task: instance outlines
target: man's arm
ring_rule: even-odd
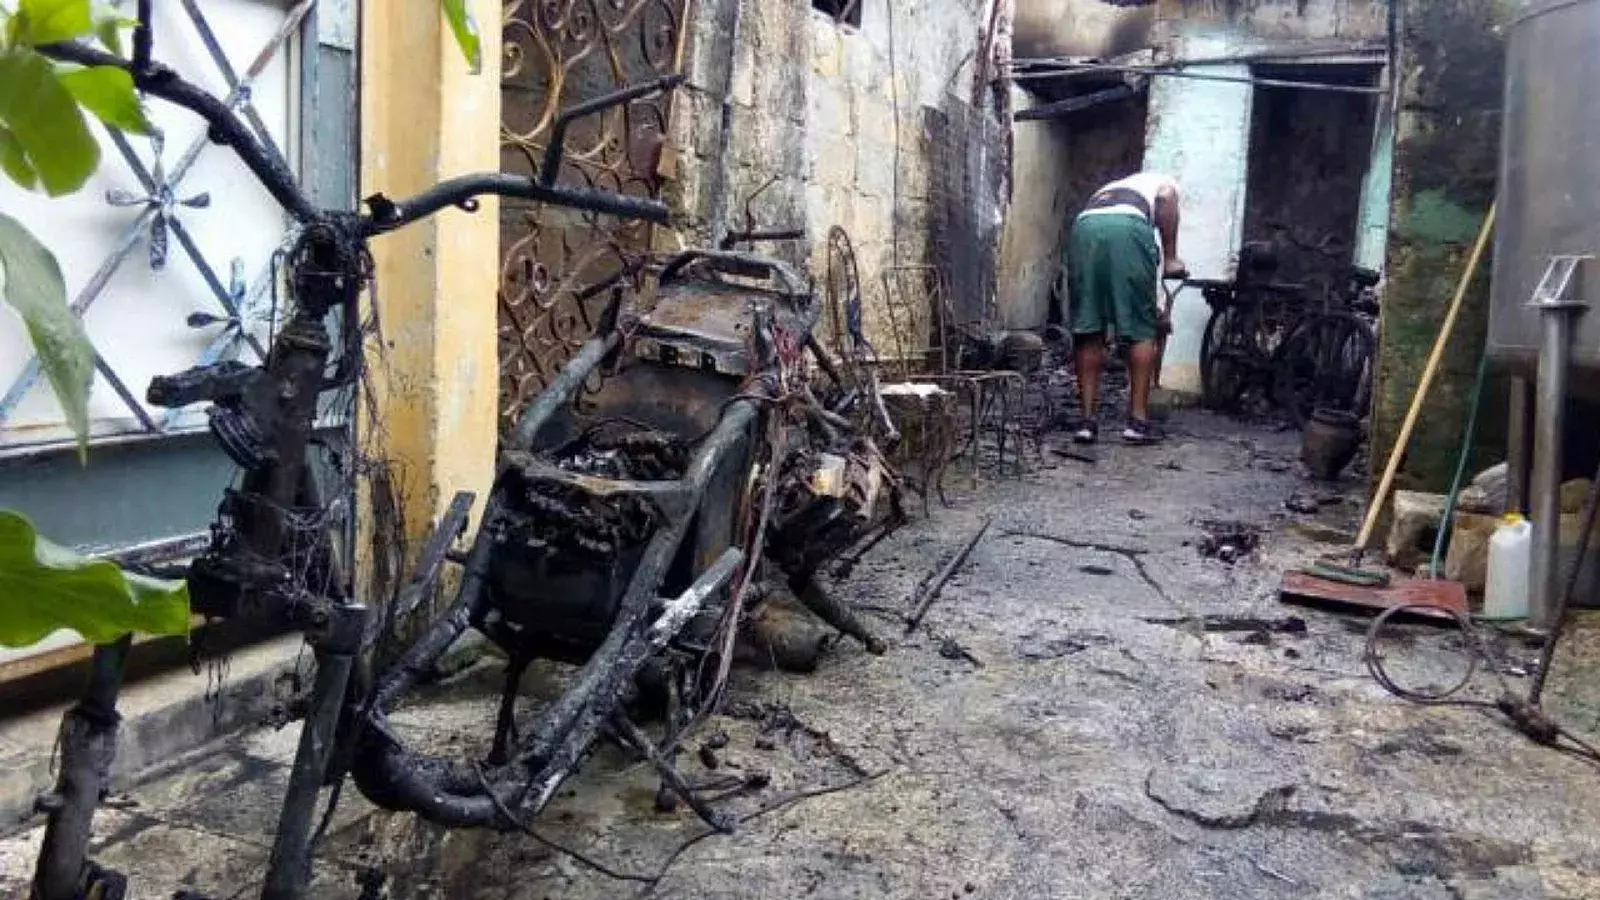
[[[1157,191],[1154,214],[1155,224],[1160,236],[1165,263],[1164,268],[1166,273],[1175,273],[1187,270],[1177,253],[1177,243],[1180,219],[1180,204],[1178,190],[1173,185],[1165,185]]]

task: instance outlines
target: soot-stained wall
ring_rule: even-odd
[[[1280,279],[1307,284],[1314,303],[1324,289],[1339,287],[1352,256],[1358,228],[1363,183],[1368,168],[1377,100],[1371,95],[1264,87],[1254,92],[1243,240],[1271,243],[1278,254]],[[1290,71],[1270,70],[1257,74],[1311,81],[1334,82],[1372,84],[1376,73],[1332,73],[1328,67],[1304,67]]]
[[[1373,422],[1373,466],[1382,467],[1398,432],[1476,236],[1496,191],[1504,54],[1501,29],[1507,6],[1494,0],[1405,0],[1401,12],[1401,92],[1393,173],[1392,208]],[[1409,445],[1402,474],[1409,485],[1434,489],[1446,488],[1454,468],[1487,326],[1489,270],[1486,260],[1470,291],[1427,400],[1426,413]],[[1480,444],[1488,449],[1474,465],[1486,463],[1498,450],[1504,435],[1503,391],[1495,390],[1480,420]]]
[[[885,355],[904,342],[907,315],[891,316],[886,299],[896,266],[909,270],[936,262],[930,250],[931,184],[937,155],[923,138],[924,107],[942,107],[951,95],[971,100],[974,65],[989,9],[981,0],[862,0],[859,28],[839,23],[805,3],[758,0],[705,0],[697,5],[687,85],[678,92],[671,128],[668,198],[681,214],[676,241],[705,244],[730,225],[742,224],[745,200],[766,184],[751,208],[762,227],[806,229],[808,239],[785,247],[762,247],[824,278],[828,231],[838,225],[849,234],[860,267],[866,334]],[[920,328],[928,325],[930,310],[914,310]]]

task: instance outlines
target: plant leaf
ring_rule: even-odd
[[[25,45],[39,45],[71,40],[89,33],[93,27],[90,0],[22,0],[15,15],[20,24],[19,38]]]
[[[36,186],[38,178],[20,142],[10,130],[0,124],[0,167],[12,180],[23,188],[31,190]]]
[[[54,197],[69,193],[81,188],[99,164],[100,148],[73,96],[62,83],[49,60],[32,50],[13,50],[0,52],[0,125],[10,128],[47,193]]]
[[[444,12],[455,39],[473,74],[480,73],[482,65],[482,50],[480,34],[475,20],[467,6],[468,0],[441,0]]]
[[[94,29],[97,38],[108,51],[116,56],[123,57],[123,48],[121,36],[121,31],[128,24],[126,19],[113,15],[108,15],[100,18],[95,22]]]
[[[78,443],[80,462],[87,456],[88,400],[94,374],[94,351],[82,324],[70,309],[60,268],[50,251],[14,219],[0,213],[0,272],[4,277],[0,296],[21,315],[46,375]],[[0,606],[7,595],[0,591]]]
[[[169,582],[125,573],[112,562],[85,558],[39,537],[30,521],[11,510],[0,510],[0,613],[0,646],[17,647],[33,644],[59,629],[72,629],[94,644],[109,643],[130,632],[166,636],[187,634],[189,627],[189,603],[187,587],[184,582]]]
[[[111,66],[99,66],[63,72],[59,76],[59,80],[79,104],[88,109],[107,125],[129,133],[148,134],[152,127],[146,116],[129,71]]]

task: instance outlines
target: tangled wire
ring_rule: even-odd
[[[1539,666],[1539,675],[1527,698],[1518,695],[1491,652],[1480,628],[1463,612],[1430,604],[1408,604],[1387,609],[1375,619],[1368,631],[1363,652],[1363,660],[1368,671],[1379,684],[1393,695],[1420,705],[1474,708],[1498,712],[1506,717],[1516,729],[1537,743],[1600,764],[1600,749],[1572,732],[1544,712],[1540,705],[1540,696],[1560,630],[1554,632],[1546,639]],[[1378,644],[1385,630],[1396,617],[1407,613],[1446,616],[1453,620],[1468,639],[1469,663],[1466,673],[1454,684],[1441,690],[1423,690],[1403,687],[1394,680],[1384,667]],[[1481,665],[1494,675],[1500,695],[1494,700],[1460,696],[1473,680]]]

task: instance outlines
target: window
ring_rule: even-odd
[[[861,24],[861,6],[862,0],[812,0],[813,8],[831,17],[837,23],[859,28]]]

